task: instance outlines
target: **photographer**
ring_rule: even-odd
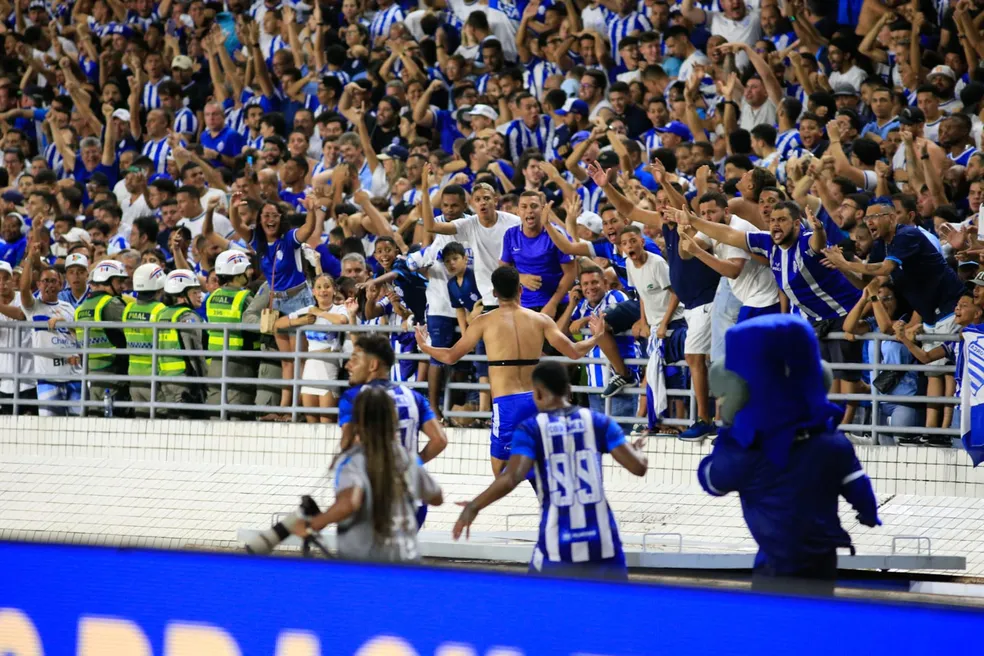
[[[416,507],[418,501],[437,506],[443,502],[442,493],[434,479],[418,464],[416,455],[408,453],[396,438],[397,420],[396,405],[383,387],[366,387],[356,396],[354,411],[356,444],[341,454],[336,475],[336,499],[332,506],[306,523],[298,523],[294,529],[295,534],[306,537],[310,531],[319,532],[329,524],[338,524],[337,550],[340,557],[388,561],[418,561]]]

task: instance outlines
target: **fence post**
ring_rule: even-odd
[[[296,423],[298,419],[298,409],[300,393],[300,367],[301,369],[300,347],[301,327],[295,328],[293,357],[294,361],[293,374],[291,384],[291,419],[292,423]],[[320,406],[319,408],[318,420],[320,423]]]
[[[158,346],[159,330],[156,324],[152,327],[151,372],[150,371],[151,379],[150,412],[149,416],[152,420],[156,418],[157,388],[157,380],[158,356],[157,350]]]
[[[873,397],[870,401],[872,434],[876,446],[879,442],[880,425],[879,420],[879,402],[878,398],[880,393],[873,383],[879,374],[879,366],[881,363],[881,352],[882,334],[880,331],[873,334],[874,338],[874,345],[872,361],[872,368],[870,376],[871,383],[870,387]]]
[[[88,387],[89,383],[88,376],[89,356],[88,352],[89,326],[85,325],[83,328],[83,340],[81,344],[82,351],[81,356],[81,375],[82,379],[81,400],[81,416],[85,417],[87,414],[86,410],[89,399],[89,391]]]
[[[13,375],[14,387],[12,413],[13,416],[19,416],[19,410],[20,374],[21,356],[19,352],[14,355],[13,361],[14,365],[14,373]],[[21,326],[18,324],[15,328],[15,345],[17,349],[21,348],[22,344]]]
[[[223,323],[223,350],[221,354],[221,379],[220,386],[220,420],[227,420],[226,402],[227,386],[227,371],[229,344],[229,323]]]

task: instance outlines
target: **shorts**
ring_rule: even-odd
[[[58,382],[39,381],[37,385],[37,397],[39,401],[81,401],[81,381],[70,382],[68,381]],[[81,416],[81,402],[79,405],[70,407],[62,406],[47,406],[39,405],[38,412],[39,416],[64,416],[68,415]]]
[[[338,373],[339,369],[337,361],[311,359],[307,359],[304,363],[301,380],[338,380]],[[338,396],[337,388],[310,386],[303,386],[299,389],[301,394],[313,395],[321,397],[330,394]]]
[[[711,355],[712,335],[711,327],[713,303],[708,303],[691,309],[685,309],[684,314],[688,327],[684,351],[685,355]]]
[[[458,327],[457,319],[443,316],[428,315],[426,319],[427,327],[430,338],[431,346],[438,348],[448,348],[454,345],[456,341],[456,330]],[[431,365],[441,366],[442,363],[431,357],[430,362]]]
[[[559,562],[546,560],[539,546],[534,549],[534,553],[529,568],[529,573],[550,576],[563,576],[577,578],[589,578],[624,581],[628,581],[628,572],[624,553],[619,549],[616,556],[612,558],[594,561],[578,562]]]
[[[737,323],[740,323],[756,317],[782,313],[781,312],[781,304],[777,302],[775,304],[765,307],[758,308],[744,305],[740,308],[738,316]]]
[[[956,324],[955,315],[952,313],[946,316],[938,318],[937,322],[933,325],[923,324],[924,335],[947,335],[961,333]],[[943,345],[944,341],[927,341],[921,343],[922,348],[929,353],[933,348]],[[932,366],[938,366],[946,364],[946,358],[928,363]]]
[[[726,354],[725,333],[736,324],[742,305],[731,289],[730,281],[723,276],[719,282],[713,303],[711,323],[711,345],[710,358],[712,362],[724,359]]]
[[[824,338],[820,340],[821,359],[832,365],[841,364],[860,364],[862,360],[862,344],[859,340],[853,342],[845,340]],[[861,380],[862,370],[845,370],[832,367],[834,380],[841,380],[847,382],[857,382]],[[843,330],[844,318],[840,318],[830,327],[830,332],[838,332]]]
[[[538,411],[534,402],[532,391],[503,396],[493,399],[493,422],[491,432],[491,444],[490,453],[491,457],[501,460],[508,460],[510,456],[513,430],[522,422],[536,415]]]
[[[617,304],[608,310],[604,315],[605,321],[611,329],[613,335],[617,335],[631,330],[632,326],[640,319],[640,304],[638,300],[628,300]]]
[[[311,306],[316,304],[314,297],[309,286],[304,282],[305,287],[293,296],[288,298],[280,298],[274,297],[273,302],[273,308],[278,311],[283,315],[289,314]]]

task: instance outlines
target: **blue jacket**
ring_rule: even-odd
[[[858,521],[868,526],[878,526],[877,503],[871,484],[855,454],[853,446],[840,431],[831,431],[799,434],[790,448],[788,461],[782,466],[776,464],[756,443],[745,449],[731,436],[730,429],[724,428],[716,441],[712,453],[703,459],[698,468],[698,480],[710,495],[721,496],[734,491],[739,493],[745,522],[759,547],[755,565],[758,569],[766,565],[777,575],[794,575],[840,547],[851,546],[851,538],[839,523],[838,498],[842,495],[858,513]]]

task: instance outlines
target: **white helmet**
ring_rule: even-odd
[[[93,283],[109,283],[112,278],[127,278],[129,277],[123,264],[115,260],[103,260],[92,269],[89,276],[89,281]]]
[[[87,257],[79,252],[68,255],[65,261],[65,267],[66,271],[70,267],[75,266],[79,266],[88,271],[89,262]]]
[[[243,274],[246,272],[250,264],[250,260],[247,254],[242,251],[236,250],[226,250],[218,255],[215,262],[215,272],[219,275],[224,275],[233,276]]]
[[[197,277],[192,271],[185,269],[176,269],[167,275],[163,288],[166,294],[175,295],[179,295],[190,289],[200,287],[200,283]]]
[[[161,267],[152,263],[146,263],[137,268],[134,273],[133,280],[133,289],[137,292],[153,292],[162,290],[164,288],[166,275]]]

